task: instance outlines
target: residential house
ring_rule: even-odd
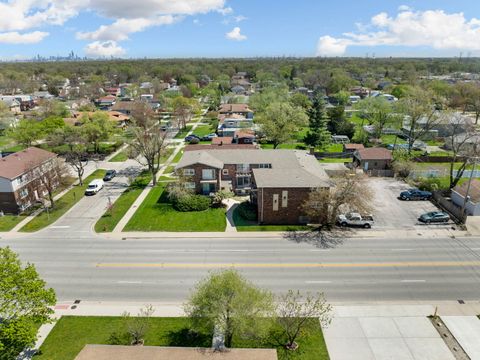
[[[117,97],[121,95],[121,88],[119,87],[109,87],[104,89],[105,93],[113,96]]]
[[[436,112],[434,120],[424,117],[418,120],[416,126],[417,131],[422,129],[427,130],[424,139],[428,139],[442,137],[447,137],[451,135],[453,131],[457,134],[470,131],[474,125],[474,119],[473,119],[458,112],[453,113],[443,112]],[[406,135],[408,135],[410,131],[410,124],[411,120],[407,117],[403,120],[402,132]]]
[[[241,130],[237,130],[234,134],[234,142],[237,144],[254,144],[256,140],[256,137],[253,131]]]
[[[230,86],[231,84],[231,90],[235,92],[234,89],[239,86],[243,88],[245,94],[250,92],[252,89],[252,85],[249,80],[246,72],[239,72],[237,73],[231,77]]]
[[[357,167],[361,168],[365,171],[378,170],[390,170],[392,161],[392,153],[388,149],[377,147],[372,148],[367,148],[356,150],[353,154],[353,165]]]
[[[219,123],[217,127],[217,132],[219,136],[228,137],[234,137],[236,131],[243,131],[250,130],[254,127],[252,118],[247,118],[243,115],[236,114],[232,114],[227,116],[219,115]]]
[[[34,97],[38,99],[54,99],[55,97],[55,96],[51,94],[47,91],[35,91],[33,94]]]
[[[230,143],[226,144],[219,142],[221,143],[201,144],[190,144],[185,147],[183,151],[191,151],[218,150],[233,149],[250,150],[254,150],[259,149],[258,145],[252,144],[238,144]],[[217,139],[225,139],[223,138],[214,138]]]
[[[96,104],[100,109],[104,110],[108,110],[114,106],[116,102],[116,97],[111,95],[107,95],[96,100]]]
[[[354,153],[355,151],[364,149],[364,145],[362,144],[349,143],[347,144],[343,144],[343,152],[350,153]]]
[[[226,145],[233,144],[234,137],[227,137],[223,136],[225,137],[216,137],[212,138],[211,145]]]
[[[253,119],[253,112],[248,106],[248,104],[221,104],[219,111],[218,110],[219,115],[224,115],[225,117],[229,117],[235,114],[237,115],[241,115],[246,118],[249,119]]]
[[[291,150],[266,150],[254,149],[246,151],[242,149],[218,149],[211,150],[186,151],[175,169],[191,179],[186,185],[197,193],[208,194],[221,190],[229,190],[239,194],[250,194],[252,202],[256,204],[259,223],[268,224],[292,224],[307,223],[308,219],[301,206],[307,200],[312,189],[321,188],[327,188],[331,186],[329,178],[315,157],[305,151]]]
[[[21,110],[21,106],[19,101],[17,99],[11,98],[10,99],[0,100],[0,101],[4,103],[13,114],[20,114]]]
[[[120,112],[114,111],[104,111],[103,113],[107,114],[110,121],[112,121],[118,127],[124,127],[128,125],[130,121],[130,116],[124,114]],[[95,112],[78,112],[74,111],[76,112],[72,112],[72,116],[67,118],[63,119],[65,123],[74,126],[82,126],[82,117],[88,116],[90,119]]]
[[[471,216],[480,216],[480,181],[476,179],[472,179],[470,186],[468,181],[456,186],[451,192],[451,199],[454,204],[462,209],[465,205],[465,211],[466,215]],[[467,200],[465,203],[465,199]]]
[[[10,101],[15,100],[19,102],[21,111],[27,111],[35,107],[35,103],[34,98],[30,95],[0,95],[0,100],[3,101]]]
[[[117,102],[112,106],[110,110],[122,113],[125,115],[131,115],[131,114],[138,106],[138,102],[132,101],[120,101],[118,102]]]
[[[52,171],[57,154],[34,147],[30,147],[26,149],[7,156],[0,159],[0,211],[7,213],[20,213],[29,208],[46,195],[47,189],[37,180],[41,177]]]

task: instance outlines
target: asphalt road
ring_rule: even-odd
[[[0,246],[9,245],[20,254],[23,260],[35,263],[42,276],[56,291],[59,300],[121,301],[182,302],[197,281],[214,268],[236,266],[248,279],[277,293],[292,289],[324,291],[330,301],[358,302],[362,301],[445,300],[478,300],[480,296],[480,239],[428,239],[420,237],[407,239],[350,239],[315,242],[311,239],[267,238],[215,238],[125,239],[112,240],[92,234],[88,225],[91,220],[86,212],[84,218],[60,220],[60,224],[70,223],[72,225],[58,225],[38,233],[10,239],[1,238]],[[77,209],[87,209],[90,198],[82,201]],[[76,227],[75,223],[84,223],[84,227]]]

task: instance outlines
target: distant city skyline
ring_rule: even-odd
[[[389,57],[476,57],[480,56],[480,2],[473,0],[452,2],[447,0],[364,2],[349,0],[334,5],[311,0],[269,2],[250,0],[148,0],[133,3],[127,0],[110,1],[54,0],[29,1],[19,0],[0,0],[0,60],[29,60],[34,58],[67,57],[72,50],[78,59],[93,58],[253,57],[291,56],[296,57],[330,56]]]

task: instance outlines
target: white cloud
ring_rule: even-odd
[[[441,10],[414,11],[410,10],[402,10],[394,18],[383,12],[373,16],[369,25],[366,29],[371,29],[371,31],[361,31],[344,33],[343,37],[335,38],[327,35],[320,38],[317,45],[317,56],[336,56],[343,55],[349,46],[379,46],[383,45],[394,46],[426,46],[442,50],[447,49],[480,50],[480,20],[475,18],[467,20],[462,12],[449,14]]]
[[[43,39],[50,34],[47,32],[36,31],[28,33],[22,33],[16,32],[8,32],[0,33],[0,43],[21,44],[28,44],[37,43],[43,40]]]
[[[247,39],[247,36],[241,34],[241,30],[240,27],[236,27],[231,31],[226,33],[225,35],[227,39],[232,40],[238,41],[242,41]]]
[[[233,13],[233,9],[230,7],[223,8],[223,7],[217,10],[217,12],[218,12],[224,16],[228,15]]]
[[[87,56],[98,58],[107,57],[116,57],[121,56],[125,54],[125,50],[114,41],[94,41],[86,46],[84,50]]]
[[[247,20],[248,18],[242,15],[239,15],[234,17],[235,22],[238,22],[236,23],[241,22]]]
[[[86,40],[101,40],[105,41],[109,40],[118,41],[127,40],[129,34],[144,31],[147,27],[172,24],[182,19],[180,16],[164,15],[151,19],[146,18],[130,19],[119,19],[109,25],[101,25],[96,31],[90,32],[78,32],[76,35],[77,39]]]
[[[406,11],[413,10],[407,5],[401,5],[398,7],[398,11]]]

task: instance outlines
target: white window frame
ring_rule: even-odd
[[[196,189],[196,185],[195,182],[185,182],[185,188],[188,189]]]
[[[205,180],[214,180],[215,178],[215,170],[213,169],[202,169],[202,179]],[[211,177],[210,175],[206,176],[207,172],[209,174],[211,174]]]
[[[222,175],[229,175],[229,169],[222,169]]]
[[[183,169],[183,175],[186,176],[194,176],[195,174],[195,169],[191,168],[187,168]]]

